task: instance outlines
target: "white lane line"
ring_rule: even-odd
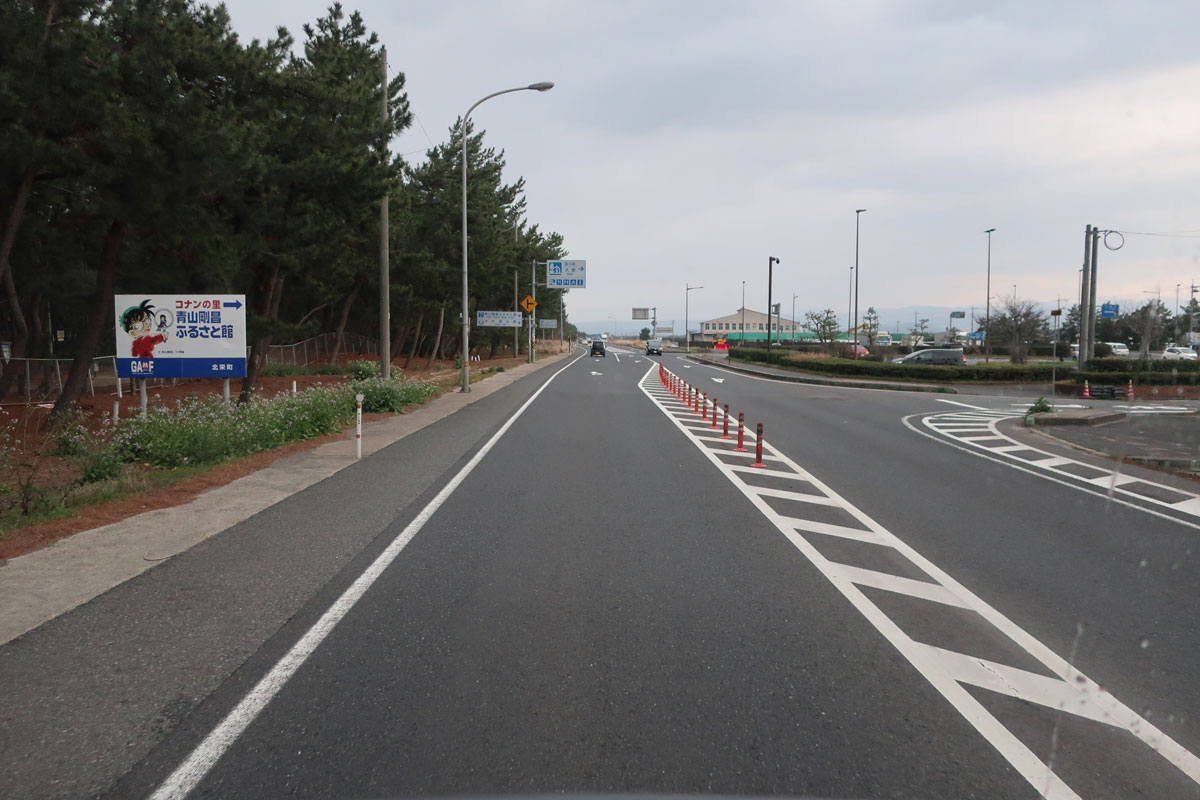
[[[858,569],[829,561],[791,524],[795,519],[778,514],[752,486],[743,482],[738,472],[718,457],[718,452],[690,436],[695,445],[746,497],[838,590],[924,677],[1045,798],[1076,798],[1080,797],[963,687],[954,673],[955,663],[924,644],[914,641],[858,588],[845,569]],[[1079,715],[1087,704],[1099,704],[1109,716],[1125,722],[1120,726],[1160,755],[1194,781],[1200,785],[1200,759],[1116,699],[1066,661],[849,502],[765,441],[764,450],[827,497],[841,502],[839,506],[940,586],[1058,677],[1063,686],[1055,690],[1076,692],[1063,710]],[[948,438],[917,432],[971,453],[974,449],[951,443]],[[688,435],[688,429],[660,408],[682,433]],[[639,383],[644,393],[651,374],[649,370]],[[1089,705],[1082,717],[1095,712]],[[894,581],[892,585],[899,589],[904,585]],[[912,427],[905,416],[904,425]]]
[[[790,517],[780,516],[779,521],[787,526],[797,530],[842,538],[872,544],[886,545],[883,539],[877,534],[873,532],[827,523]],[[742,469],[740,466],[733,469]]]
[[[931,601],[966,609],[970,608],[965,602],[944,586],[839,563],[838,568],[846,578],[855,584],[903,594]]]
[[[1101,498],[1111,502],[1189,527],[1200,530],[1200,525],[1124,499],[1108,492],[1099,491],[1076,481],[1084,480],[1064,471],[1054,469],[1043,471],[1030,468],[1029,463],[1023,460],[989,455],[990,448],[961,443],[946,437],[919,429],[911,420],[924,415],[918,413],[903,417],[901,423],[911,431],[941,444],[1047,481]],[[1173,505],[1177,509],[1200,517],[1200,502],[1189,500]],[[986,438],[996,439],[1009,439],[1001,434]],[[1102,469],[1089,464],[1084,465],[1096,469]],[[1143,499],[1150,499],[1139,495],[1131,495]]]
[[[763,468],[756,468],[749,466],[735,465],[730,468],[737,472],[741,472],[750,475],[755,475],[784,478],[793,479],[799,479],[794,473]]]
[[[958,406],[978,410],[984,410],[982,411],[990,410],[983,407],[969,404],[957,401],[939,398],[934,399],[939,402]]]
[[[1139,482],[1141,479],[1125,474],[1112,473],[1095,478],[1079,478],[1086,483],[1101,487],[1114,486],[1118,487],[1130,483]],[[999,450],[1006,448],[996,448]]]
[[[792,500],[816,505],[835,506],[841,507],[839,500],[825,496],[756,486],[749,484],[744,484],[748,491],[760,496]]]
[[[580,355],[551,375],[508,419],[471,459],[387,546],[382,552],[228,714],[221,721],[154,792],[149,800],[181,800],[188,795],[312,654],[437,511],[486,456],[501,438],[555,379],[584,356]]]
[[[1022,443],[998,431],[997,424],[1011,415],[993,417],[987,423],[990,436],[964,436],[947,429],[944,420],[948,415],[924,415],[922,421],[925,427],[943,436],[934,438],[944,443],[949,439],[969,444],[973,448],[1006,457],[1002,462],[1014,466],[1019,463],[1043,468],[1048,472],[1095,487],[1105,488],[1110,499],[1117,500],[1117,493],[1140,502],[1123,504],[1152,513],[1144,504],[1149,504],[1194,516],[1200,516],[1200,501],[1200,495],[1126,473],[1065,457]],[[1120,488],[1129,483],[1146,483],[1183,498],[1179,500],[1165,500]],[[1075,465],[1106,473],[1096,477],[1090,478],[1076,474],[1062,467]],[[974,444],[986,440],[1004,440],[1011,444],[997,447]],[[1011,454],[1026,451],[1038,454],[1041,458],[1033,459]],[[916,429],[908,421],[915,414],[904,418],[904,424],[911,429]],[[1184,524],[1188,523],[1168,515],[1160,515]],[[1043,476],[1047,473],[1032,472]]]

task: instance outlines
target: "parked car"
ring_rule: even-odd
[[[662,355],[662,338],[652,338],[647,340],[646,345],[646,355]]]
[[[966,364],[966,358],[963,350],[955,348],[932,348],[915,351],[905,356],[893,359],[893,363],[908,364],[953,365],[961,365]]]
[[[605,344],[603,340],[599,339],[592,340],[590,351],[590,356],[599,356],[606,357]]]
[[[1197,360],[1197,353],[1192,349],[1184,347],[1170,346],[1164,350],[1162,358],[1165,360]]]

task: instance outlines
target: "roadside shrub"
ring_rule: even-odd
[[[293,395],[282,395],[269,399],[254,398],[248,402],[227,407],[218,399],[191,399],[180,402],[175,408],[159,407],[152,409],[145,419],[138,417],[125,422],[114,437],[114,447],[124,460],[145,462],[157,467],[176,467],[208,464],[273,448],[280,445],[338,431],[354,417],[353,395],[343,387],[315,387]]]
[[[953,365],[900,364],[862,359],[827,358],[823,359],[796,357],[783,353],[762,351],[738,349],[731,351],[731,358],[764,362],[780,367],[840,376],[939,382],[1033,382],[1050,381],[1052,374],[1052,364],[1034,364],[1020,365],[1002,362],[989,364]],[[1056,377],[1066,379],[1072,377],[1073,369],[1059,365],[1055,370]]]
[[[1026,414],[1032,414],[1049,412],[1053,410],[1050,404],[1046,401],[1044,397],[1039,397],[1029,409]]]
[[[430,383],[405,379],[397,379],[385,380],[379,377],[362,380],[351,383],[352,394],[360,393],[364,395],[363,404],[363,412],[383,412],[400,413],[405,406],[421,403],[433,394],[433,387]]]
[[[267,377],[283,377],[295,375],[303,375],[312,374],[312,370],[305,366],[298,366],[286,364],[267,364],[262,367],[261,374]]]
[[[357,360],[346,365],[348,372],[352,380],[357,381],[380,377],[381,373],[380,365],[374,362],[362,360]]]
[[[262,374],[269,377],[284,377],[300,375],[341,375],[353,372],[356,368],[355,363],[368,364],[372,362],[353,362],[346,364],[328,363],[316,366],[303,366],[283,364],[268,364],[263,367]],[[378,365],[375,365],[375,371],[378,375]]]
[[[91,437],[82,413],[77,410],[72,410],[64,416],[51,417],[49,424],[54,444],[50,453],[67,458],[82,456],[88,452],[91,441]]]
[[[1166,360],[1162,359],[1148,360],[1143,360],[1119,357],[1111,358],[1093,358],[1087,362],[1086,367],[1088,372],[1137,373],[1153,372],[1158,373],[1177,374],[1200,373],[1200,360]]]
[[[123,463],[122,453],[117,447],[107,446],[98,447],[85,455],[80,464],[81,475],[79,479],[79,483],[86,484],[99,482],[116,478],[121,474]]]
[[[1117,371],[1101,371],[1089,369],[1075,374],[1074,379],[1076,383],[1081,384],[1086,380],[1093,385],[1125,385],[1132,380],[1135,385],[1162,386],[1193,386],[1200,385],[1200,371],[1192,370],[1165,371],[1161,370]],[[1120,359],[1129,365],[1128,359]],[[1089,362],[1089,368],[1095,362]]]

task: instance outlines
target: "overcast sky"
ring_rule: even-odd
[[[731,313],[740,306],[743,280],[748,308],[766,310],[768,255],[776,255],[775,297],[797,312],[832,307],[845,319],[855,248],[855,208],[868,208],[861,218],[859,311],[916,306],[982,308],[986,299],[987,228],[993,227],[991,293],[1051,303],[1058,297],[1077,298],[1084,225],[1175,236],[1126,235],[1123,249],[1100,252],[1099,299],[1141,304],[1156,289],[1170,306],[1200,272],[1200,2],[938,2],[641,2],[541,0],[486,2],[349,1],[387,46],[391,68],[406,75],[408,96],[418,120],[392,147],[416,160],[475,100],[494,91],[548,79],[557,85],[550,93],[520,92],[493,99],[472,114],[491,146],[505,150],[510,178],[526,177],[530,220],[563,234],[571,257],[588,260],[588,288],[570,293],[567,310],[575,320],[629,320],[631,306],[657,306],[660,321],[684,318],[685,283],[705,287],[691,293],[691,320]],[[266,38],[281,24],[297,35],[330,4],[319,0],[232,0],[226,4],[242,38]]]

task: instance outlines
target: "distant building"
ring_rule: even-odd
[[[740,309],[732,314],[700,322],[698,334],[694,336],[694,341],[712,341],[716,338],[724,338],[735,342],[743,338],[747,341],[766,341],[768,334],[768,325],[773,339],[777,338],[783,342],[813,338],[813,334],[802,331],[799,323],[793,324],[792,320],[785,318],[778,320],[763,313],[748,309]]]

